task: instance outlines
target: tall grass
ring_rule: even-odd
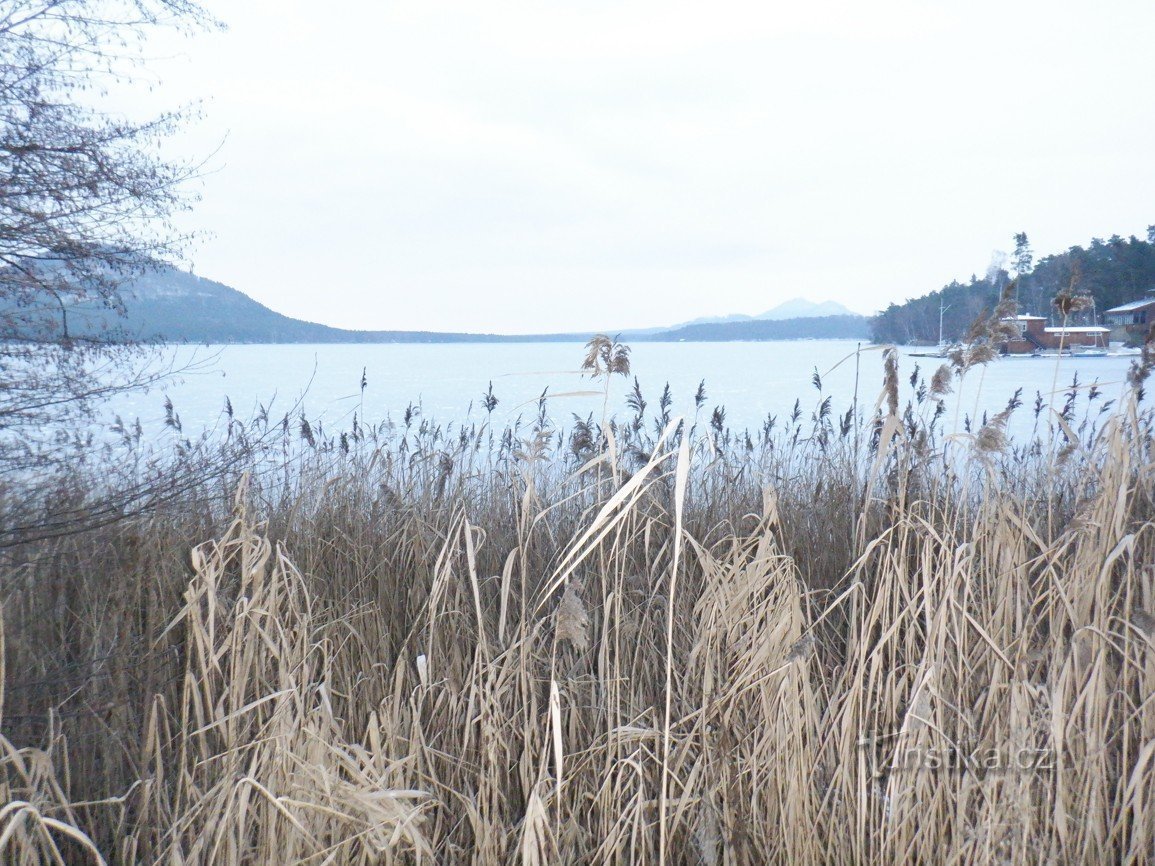
[[[1102,415],[1061,405],[1063,440],[1010,447],[998,435],[1006,418],[977,419],[971,437],[944,439],[935,429],[942,374],[902,411],[897,366],[890,364],[877,415],[852,407],[842,423],[828,400],[752,435],[725,429],[724,416],[681,423],[639,403],[636,419],[577,419],[569,431],[554,430],[544,412],[517,429],[469,428],[449,431],[411,415],[400,425],[328,435],[303,421],[291,431],[311,444],[281,464],[254,458],[244,474],[221,473],[104,528],[14,544],[3,566],[5,692],[0,707],[0,858],[8,862],[223,863],[1148,863],[1155,855],[1155,495],[1150,422],[1135,396]]]

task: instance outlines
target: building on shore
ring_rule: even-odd
[[[1155,289],[1150,289],[1144,298],[1106,310],[1104,314],[1105,323],[1111,328],[1110,340],[1133,343],[1142,343],[1155,326]]]
[[[1061,350],[1098,349],[1106,349],[1110,332],[1110,328],[1099,326],[1072,326],[1047,327],[1045,317],[1028,315],[1021,315],[1003,320],[1015,323],[1019,336],[1006,341],[1003,348],[1007,354],[1032,354],[1038,352],[1053,352]]]

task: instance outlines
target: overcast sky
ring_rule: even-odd
[[[1155,217],[1155,3],[857,0],[806,2],[472,2],[363,0],[338,4],[284,0],[208,3],[230,29],[182,43],[180,53],[157,61],[163,101],[203,98],[204,117],[179,143],[194,152],[224,139],[189,225],[212,233],[192,254],[197,272],[234,286],[283,313],[336,326],[510,332],[603,329],[665,324],[704,315],[763,311],[788,298],[833,299],[864,313],[986,270],[993,251],[1011,249],[1013,232],[1026,230],[1037,253],[1054,252],[1097,236],[1144,234]]]

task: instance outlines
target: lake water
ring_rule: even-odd
[[[573,414],[602,416],[602,397],[564,395],[601,388],[578,371],[584,352],[581,343],[518,344],[242,345],[174,349],[178,367],[192,361],[202,367],[159,390],[119,398],[111,408],[126,421],[139,418],[147,431],[163,429],[165,395],[173,401],[187,434],[219,426],[226,396],[241,418],[252,416],[263,403],[276,418],[300,405],[310,418],[322,417],[329,430],[346,429],[356,411],[369,422],[400,418],[410,403],[420,405],[423,417],[445,423],[483,416],[480,399],[491,381],[499,402],[493,419],[499,423],[536,414],[538,397],[548,388],[549,413],[556,423],[568,424]],[[701,412],[707,417],[715,406],[725,406],[728,427],[758,430],[769,412],[785,419],[799,398],[806,419],[826,394],[832,396],[836,415],[850,407],[857,384],[860,401],[872,407],[881,390],[882,352],[874,347],[850,341],[810,341],[697,343],[638,343],[632,347],[632,370],[652,411],[666,382],[674,397],[673,414],[695,415],[694,394],[704,379],[707,400]],[[1064,395],[1051,397],[1056,376],[1061,393],[1077,373],[1080,383],[1098,382],[1104,400],[1121,397],[1131,357],[1041,359],[1010,357],[974,370],[947,400],[946,432],[961,431],[962,416],[998,412],[1019,387],[1024,405],[1010,427],[1015,436],[1029,433],[1034,421],[1031,405],[1037,393],[1060,406]],[[903,404],[913,394],[907,378],[918,364],[928,380],[941,361],[900,353]],[[610,412],[626,414],[625,396],[633,381],[615,376],[611,386]],[[821,395],[811,382],[816,368],[824,381]]]

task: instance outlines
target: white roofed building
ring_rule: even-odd
[[[1150,290],[1144,298],[1111,308],[1104,312],[1104,320],[1111,328],[1111,339],[1133,342],[1142,342],[1155,324],[1155,290]]]

